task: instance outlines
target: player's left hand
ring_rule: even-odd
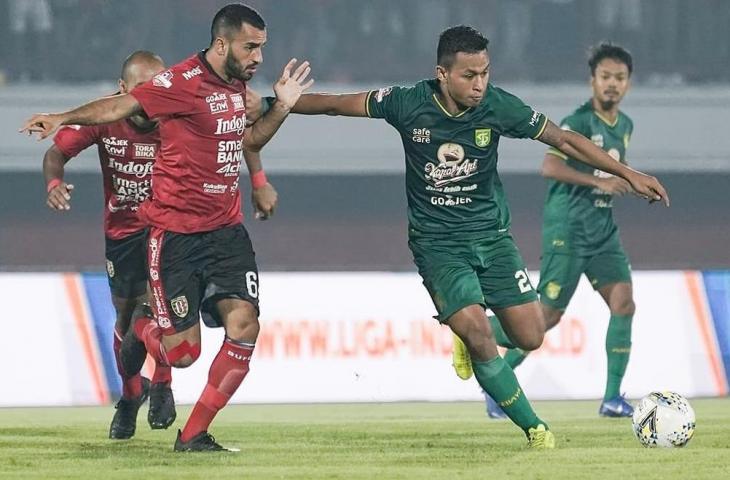
[[[266,184],[258,188],[252,189],[252,204],[254,208],[254,214],[256,219],[262,220],[266,220],[273,216],[276,207],[278,203],[278,194],[272,185],[267,182]]]
[[[631,185],[636,195],[647,200],[651,203],[659,201],[663,201],[667,207],[670,205],[669,196],[665,189],[655,177],[636,171],[632,171],[631,175],[626,179]]]
[[[297,58],[292,58],[285,67],[280,78],[274,83],[273,87],[277,100],[281,105],[290,110],[296,103],[302,93],[310,87],[314,83],[314,79],[306,80],[311,70],[308,60],[299,65],[293,73],[291,72],[297,62]]]
[[[21,133],[27,132],[29,136],[34,133],[38,133],[38,141],[42,140],[53,134],[63,123],[63,115],[42,113],[40,114],[36,114],[26,121],[22,128],[18,131]]]

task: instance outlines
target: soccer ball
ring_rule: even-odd
[[[643,398],[636,407],[632,419],[634,433],[640,442],[646,447],[683,447],[689,442],[695,432],[695,413],[687,400],[677,393],[664,391],[665,392],[653,392]]]

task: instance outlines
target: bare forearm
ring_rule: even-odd
[[[143,112],[143,110],[135,98],[128,94],[122,94],[98,99],[81,106],[77,108],[61,114],[63,125],[96,125],[100,124],[111,123]]]
[[[558,147],[562,152],[569,156],[603,171],[625,178],[632,169],[615,160],[604,151],[595,145],[589,140],[583,136],[574,132],[565,132],[565,141],[562,147]]]
[[[252,175],[262,170],[263,170],[260,152],[256,152],[244,150],[244,159],[248,170],[250,175]]]
[[[570,166],[562,159],[552,154],[548,153],[545,157],[542,168],[542,175],[547,178],[551,178],[561,182],[590,187],[594,188],[598,187],[598,178],[593,175],[581,172]]]
[[[65,164],[68,160],[55,145],[46,151],[43,161],[43,174],[47,185],[53,179],[63,180],[64,174]]]
[[[252,152],[259,152],[273,137],[283,123],[291,110],[278,101],[275,101],[269,110],[248,129],[244,138],[244,142],[245,150]]]
[[[335,116],[342,116],[363,117],[367,116],[366,107],[366,103],[368,92],[363,92],[352,94],[335,94],[321,93],[305,94],[301,96],[293,108],[292,113],[312,115],[323,114]]]

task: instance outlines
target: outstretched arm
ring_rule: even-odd
[[[310,115],[323,114],[335,116],[366,117],[368,116],[366,103],[368,98],[369,92],[362,92],[351,94],[338,94],[316,93],[302,95],[292,109],[292,113],[305,114]]]
[[[551,178],[561,182],[590,187],[599,189],[611,195],[622,195],[632,191],[631,185],[627,181],[622,178],[614,176],[609,178],[604,178],[594,175],[582,172],[567,164],[565,160],[549,152],[545,154],[542,167],[542,175],[547,178]]]
[[[538,140],[559,150],[568,156],[576,159],[599,169],[618,176],[630,183],[635,193],[651,202],[662,201],[669,207],[669,198],[665,189],[656,178],[633,169],[615,160],[585,137],[575,132],[563,130],[548,120],[545,128]]]
[[[33,133],[38,133],[38,140],[42,140],[51,135],[62,125],[95,125],[114,122],[143,112],[142,107],[131,94],[120,94],[95,100],[70,111],[54,114],[36,114],[27,121],[19,131],[22,133],[27,131],[29,135]]]

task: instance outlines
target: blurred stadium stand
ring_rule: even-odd
[[[634,269],[730,268],[730,138],[726,127],[730,101],[730,9],[725,0],[514,0],[510,1],[370,0],[262,0],[249,2],[260,9],[269,24],[269,41],[255,87],[262,92],[270,91],[269,83],[291,56],[311,59],[318,91],[352,91],[397,83],[405,85],[432,74],[438,32],[453,23],[471,23],[490,36],[494,82],[517,94],[556,121],[590,96],[585,48],[601,39],[613,39],[635,52],[635,86],[622,106],[637,125],[628,153],[632,165],[657,175],[671,191],[672,207],[649,206],[634,198],[617,199],[615,211]],[[60,216],[45,208],[45,191],[40,171],[41,158],[50,141],[39,143],[15,133],[23,120],[36,111],[58,111],[113,91],[121,60],[135,48],[156,50],[170,65],[208,44],[209,22],[218,6],[228,2],[47,0],[52,16],[52,30],[33,34],[30,21],[22,33],[12,26],[13,1],[0,1],[0,20],[13,28],[0,28],[0,141],[0,270],[100,270],[103,266],[101,183],[93,148],[70,164],[68,179],[76,185],[72,211]],[[380,120],[291,117],[263,154],[265,165],[280,194],[281,206],[272,222],[247,221],[263,270],[412,270],[412,263],[407,247],[402,153],[397,133]],[[544,181],[538,175],[544,149],[540,143],[504,139],[500,151],[500,170],[511,202],[514,235],[530,268],[538,267]]]

